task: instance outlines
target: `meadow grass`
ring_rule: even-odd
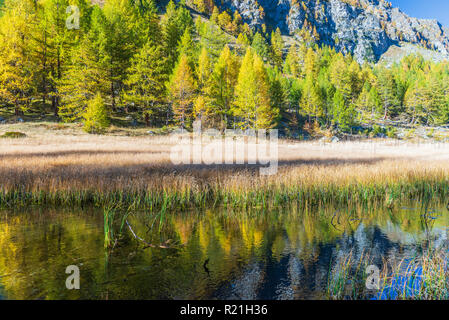
[[[279,169],[277,174],[270,176],[260,176],[258,165],[173,165],[170,160],[170,152],[173,142],[168,136],[131,136],[127,134],[96,136],[85,134],[72,125],[54,130],[43,124],[20,124],[1,127],[3,131],[26,131],[27,137],[20,139],[0,139],[0,206],[5,207],[33,205],[78,206],[93,205],[105,207],[117,207],[138,208],[154,211],[184,210],[191,207],[220,206],[239,208],[276,206],[296,202],[304,206],[335,204],[339,205],[366,204],[380,202],[390,207],[403,200],[415,199],[446,198],[449,188],[449,169],[447,165],[449,146],[445,144],[412,145],[389,141],[348,142],[335,144],[305,143],[281,141],[279,145]]]

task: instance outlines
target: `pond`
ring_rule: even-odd
[[[295,207],[281,208],[267,212],[259,208],[253,208],[244,213],[223,208],[166,214],[162,224],[159,216],[145,213],[132,213],[128,218],[128,224],[121,226],[121,237],[112,250],[105,247],[103,210],[98,209],[28,209],[23,211],[3,211],[0,216],[0,298],[6,299],[326,299],[330,272],[335,264],[349,254],[361,257],[369,251],[372,264],[381,266],[385,258],[403,259],[415,256],[425,248],[445,246],[447,240],[449,215],[445,206],[422,207],[418,204],[406,204],[390,210],[382,207],[360,208],[317,208],[306,210]],[[76,264],[80,270],[80,290],[67,290],[66,285],[66,267]],[[136,236],[153,245],[148,246]],[[371,294],[374,298],[377,293],[372,290]]]

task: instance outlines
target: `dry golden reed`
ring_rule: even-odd
[[[257,166],[243,165],[189,165],[175,166],[170,161],[170,151],[172,143],[169,137],[92,136],[75,131],[51,131],[40,128],[27,133],[28,137],[20,140],[4,139],[0,140],[0,198],[2,206],[11,206],[19,204],[110,204],[115,202],[132,205],[154,208],[167,204],[174,207],[211,203],[230,205],[279,204],[295,200],[305,204],[335,202],[342,203],[378,200],[392,201],[406,197],[423,197],[446,196],[449,184],[448,144],[402,144],[394,142],[353,142],[333,144],[303,143],[281,141],[279,147],[279,169],[276,175],[260,176]]]

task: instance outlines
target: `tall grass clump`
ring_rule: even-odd
[[[383,283],[382,288],[376,299],[412,300],[445,300],[449,299],[449,276],[448,263],[449,257],[447,249],[426,249],[421,256],[409,260],[403,259],[399,264],[390,266],[386,270],[383,274],[381,282]]]
[[[350,253],[338,258],[333,266],[330,266],[327,289],[327,295],[329,299],[341,300],[346,299],[358,299],[364,296],[366,292],[366,279],[367,275],[366,273],[367,267],[371,264],[371,260],[368,254],[362,252],[362,253],[358,258],[352,250]]]
[[[112,208],[104,208],[103,212],[104,218],[104,244],[105,248],[108,248],[113,246],[115,241],[114,234],[114,219],[116,211]]]
[[[426,249],[422,254],[412,258],[404,258],[399,261],[384,261],[380,267],[379,286],[379,290],[373,291],[366,288],[367,275],[366,269],[371,263],[369,257],[361,255],[359,259],[355,259],[353,252],[343,256],[331,267],[329,274],[327,290],[328,298],[333,299],[351,299],[358,300],[365,299],[388,300],[445,300],[449,299],[449,272],[448,267],[449,255],[447,249]]]

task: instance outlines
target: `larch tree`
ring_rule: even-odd
[[[415,124],[420,119],[425,117],[424,108],[425,110],[426,96],[425,83],[419,78],[413,85],[409,87],[405,95],[404,102],[406,108],[406,112],[410,115],[410,123]]]
[[[6,0],[5,5],[6,9],[4,14],[0,19],[0,59],[0,99],[14,107],[15,114],[18,115],[30,107],[31,98],[35,90],[34,76],[36,69],[31,52],[32,52],[31,26],[35,23],[35,18],[34,5],[32,1],[24,0]]]
[[[198,17],[195,22],[196,27],[199,37],[199,46],[207,48],[210,54],[214,59],[218,57],[225,46],[228,43],[229,39],[228,37],[220,28],[210,21],[204,22]]]
[[[385,68],[381,68],[381,69],[378,75],[378,90],[379,96],[384,109],[383,119],[385,120],[392,115],[396,113],[396,109],[400,102],[397,96],[396,83],[391,70]]]
[[[266,40],[260,33],[261,32],[257,32],[254,37],[251,45],[252,47],[258,55],[264,59],[268,59],[270,55],[270,48]]]
[[[60,109],[60,115],[67,121],[72,121],[80,119],[87,105],[87,101],[93,98],[95,94],[99,93],[103,96],[107,95],[110,91],[110,73],[106,50],[106,35],[105,26],[107,22],[105,17],[99,7],[94,7],[91,18],[91,27],[88,34],[86,35],[77,47],[73,49],[71,60],[63,77],[58,83],[59,92],[62,97]]]
[[[332,83],[340,92],[346,100],[351,99],[352,95],[352,79],[351,74],[349,70],[349,66],[347,64],[344,56],[340,53],[335,55],[332,60],[329,67],[330,71],[330,78]]]
[[[285,73],[298,79],[301,75],[301,62],[299,58],[298,52],[298,48],[296,44],[292,44],[288,52],[285,60],[283,69],[284,73]]]
[[[164,48],[170,69],[171,70],[175,65],[178,60],[178,56],[179,52],[178,47],[179,42],[184,33],[187,28],[192,28],[194,24],[189,12],[181,3],[178,8],[174,1],[170,0],[166,8],[166,11],[164,15],[161,20],[162,30],[162,39],[164,44]]]
[[[87,33],[90,27],[90,4],[83,0],[78,0],[69,2],[68,0],[42,0],[42,10],[39,24],[35,38],[37,42],[37,52],[39,63],[39,70],[41,81],[40,91],[45,105],[47,97],[51,100],[52,109],[56,117],[58,114],[58,109],[60,102],[60,96],[57,83],[61,80],[72,55],[72,48],[77,47],[83,35]],[[67,9],[69,4],[77,7],[79,11],[79,29],[74,28],[70,29],[66,26],[67,14]]]
[[[211,59],[209,55],[209,53],[206,47],[202,47],[201,52],[198,59],[197,75],[198,81],[198,86],[200,91],[204,96],[205,94],[205,88],[208,86],[209,82],[213,69],[213,67]]]
[[[97,93],[92,99],[88,101],[86,109],[82,116],[83,116],[84,131],[92,134],[96,134],[103,133],[109,125],[110,123],[108,111],[105,105],[104,99],[102,97],[100,93]]]
[[[234,106],[232,110],[235,115],[240,118],[239,126],[243,129],[265,129],[272,128],[279,111],[272,108],[270,101],[269,83],[267,73],[262,58],[252,51],[252,49],[248,49],[246,53],[241,66],[235,91],[235,97]]]
[[[274,65],[280,70],[281,70],[283,63],[283,58],[284,42],[279,28],[277,28],[275,32],[274,30],[271,35],[271,57]]]
[[[106,20],[103,36],[104,54],[102,58],[105,62],[104,65],[107,69],[107,80],[110,86],[109,95],[112,109],[115,110],[117,105],[117,100],[121,98],[121,94],[124,88],[124,83],[127,78],[126,72],[130,66],[131,59],[138,49],[137,44],[135,41],[133,28],[135,19],[133,7],[134,5],[134,0],[110,0],[105,3],[103,10]]]
[[[362,121],[366,120],[373,121],[375,120],[375,117],[381,107],[381,103],[376,87],[368,84],[370,83],[365,83],[356,103],[360,113],[363,115]]]
[[[196,47],[194,42],[192,38],[192,33],[190,29],[191,28],[186,28],[179,42],[177,47],[178,53],[178,57],[185,56],[187,57],[191,66],[193,67],[196,54]]]
[[[215,110],[215,114],[220,118],[223,125],[227,127],[228,122],[233,99],[234,99],[234,92],[239,72],[239,63],[238,59],[231,51],[228,46],[226,46],[221,53],[219,58],[214,67],[207,92],[211,100],[211,105]]]
[[[198,59],[198,66],[196,70],[196,76],[198,80],[198,89],[199,95],[195,102],[194,111],[195,119],[201,119],[203,122],[203,126],[207,126],[208,124],[204,122],[213,122],[214,120],[215,112],[212,110],[210,102],[211,100],[208,94],[208,89],[210,85],[211,77],[213,70],[213,66],[208,50],[204,47],[202,47],[201,52]]]
[[[321,90],[315,82],[312,77],[308,76],[304,81],[302,94],[301,101],[301,109],[308,115],[309,119],[309,124],[311,121],[311,117],[315,117],[315,121],[316,120],[323,115],[323,102]]]
[[[128,70],[128,77],[125,83],[127,89],[124,96],[126,102],[134,104],[142,114],[147,126],[150,125],[151,118],[157,110],[158,105],[162,103],[164,99],[166,89],[165,84],[168,80],[167,67],[167,61],[164,55],[163,48],[148,41],[143,47],[131,60],[131,66]]]
[[[173,106],[173,112],[176,118],[176,122],[180,124],[182,128],[186,128],[189,123],[192,114],[191,110],[191,106],[194,99],[197,87],[193,72],[189,64],[188,57],[184,55],[180,57],[179,62],[175,68],[168,87],[169,92],[169,96]]]

